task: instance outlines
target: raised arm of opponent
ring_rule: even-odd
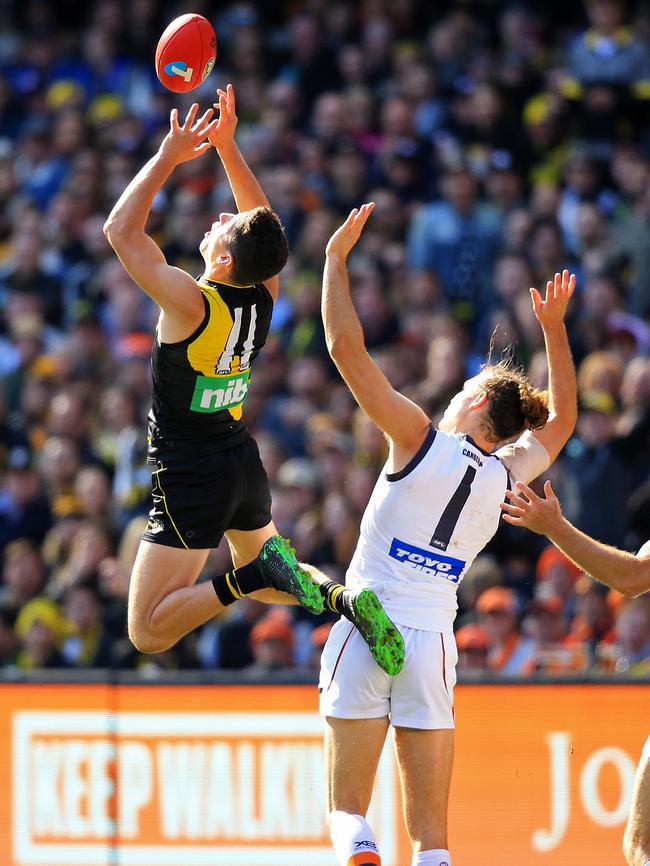
[[[183,124],[179,125],[177,109],[173,109],[170,116],[170,130],[157,152],[142,168],[124,191],[110,213],[104,226],[104,233],[127,271],[139,286],[160,306],[164,313],[170,313],[179,324],[200,322],[204,312],[202,296],[191,276],[181,269],[170,266],[156,243],[146,234],[145,227],[153,200],[178,164],[200,156],[210,149],[210,143],[204,140],[215,124],[211,119],[214,109],[209,109],[197,120],[198,104],[194,103],[190,108]]]
[[[215,124],[211,124],[208,140],[217,150],[226,174],[239,212],[262,206],[271,207],[262,188],[244,159],[235,141],[234,135],[238,119],[236,113],[235,94],[232,84],[228,84],[225,92],[219,88],[217,92],[219,99],[214,105],[214,109],[218,110],[219,116]],[[275,301],[279,288],[279,278],[275,275],[264,283]]]
[[[577,391],[575,371],[564,321],[568,303],[575,290],[576,276],[564,270],[562,274],[556,273],[554,280],[547,281],[546,296],[543,300],[537,289],[531,287],[530,291],[535,315],[542,328],[545,342],[549,377],[548,391],[549,395],[549,419],[542,429],[535,431],[533,435],[545,448],[552,463],[573,432],[577,418]]]
[[[577,417],[577,393],[575,372],[564,321],[568,303],[575,289],[575,275],[571,275],[565,270],[562,274],[556,273],[554,279],[547,282],[545,299],[535,287],[530,289],[534,313],[542,328],[545,342],[549,376],[548,396],[549,400],[549,418],[542,429],[528,430],[514,442],[504,446],[496,452],[516,480],[528,483],[544,472],[555,459],[574,430]]]
[[[362,328],[351,298],[346,264],[347,256],[357,241],[365,224],[373,209],[374,202],[353,210],[345,222],[333,235],[327,244],[321,307],[328,352],[359,405],[386,435],[399,453],[394,454],[397,461],[406,462],[415,454],[424,441],[430,426],[430,420],[421,408],[393,388],[366,350]]]
[[[534,532],[545,535],[577,565],[597,580],[631,598],[650,590],[650,542],[646,542],[636,556],[630,553],[601,543],[583,533],[569,522],[562,513],[559,501],[555,495],[549,480],[545,485],[545,498],[537,496],[533,490],[520,483],[516,484],[516,491],[506,491],[506,496],[510,501],[501,504],[504,520],[514,525],[527,528]]]

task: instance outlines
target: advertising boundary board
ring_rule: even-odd
[[[121,684],[107,680],[99,683],[0,683],[0,779],[3,795],[0,811],[0,863],[6,866],[323,866],[336,866],[326,832],[322,720],[316,715],[316,689],[311,685],[177,684]],[[454,866],[569,866],[587,862],[592,866],[624,866],[621,839],[630,801],[636,763],[650,728],[650,687],[645,683],[502,684],[463,684],[456,689],[456,755],[450,802],[450,844]],[[382,758],[370,820],[377,832],[385,866],[403,866],[410,862],[410,848],[403,825],[397,772],[389,744]]]

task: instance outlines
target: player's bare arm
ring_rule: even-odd
[[[156,154],[148,161],[123,192],[104,225],[104,233],[127,271],[137,284],[182,328],[199,325],[204,313],[203,299],[195,281],[184,271],[169,265],[159,247],[145,231],[146,223],[154,197],[168,179],[177,165],[200,156],[210,149],[211,145],[205,140],[215,122],[211,120],[214,109],[209,109],[197,120],[198,104],[194,103],[190,108],[183,124],[179,124],[177,109],[173,109],[170,116],[170,129]]]
[[[501,504],[504,520],[514,525],[524,527],[536,533],[545,535],[579,567],[596,579],[631,599],[650,590],[650,542],[646,543],[636,556],[632,554],[601,543],[583,533],[569,522],[562,513],[560,503],[552,488],[551,482],[547,481],[544,488],[545,497],[538,496],[532,489],[521,483],[517,483],[515,491],[505,491],[508,501]]]
[[[564,321],[568,304],[575,290],[576,277],[565,269],[562,274],[556,273],[554,279],[547,282],[545,299],[536,288],[529,289],[535,315],[542,328],[545,342],[549,375],[549,418],[544,427],[534,432],[534,436],[545,448],[552,463],[555,459],[573,432],[577,418],[577,392],[575,371]]]
[[[374,207],[374,203],[368,203],[352,211],[345,222],[329,240],[326,251],[321,308],[328,351],[337,368],[360,406],[408,460],[422,445],[430,426],[429,418],[420,407],[394,389],[366,350],[362,328],[351,298],[346,261]]]
[[[217,150],[227,177],[239,212],[262,206],[271,207],[262,188],[244,159],[235,141],[234,136],[237,124],[235,94],[232,84],[228,84],[225,90],[217,89],[218,101],[214,103],[214,110],[218,112],[218,118],[210,130],[207,141]],[[275,301],[279,290],[279,276],[274,276],[264,283]]]

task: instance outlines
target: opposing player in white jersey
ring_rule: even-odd
[[[508,502],[501,503],[505,521],[545,535],[577,565],[594,578],[632,599],[650,591],[650,540],[646,541],[636,555],[601,543],[582,532],[564,517],[558,500],[553,491],[551,481],[545,483],[545,497],[541,497],[524,484],[518,482],[514,491],[507,491]],[[623,851],[629,866],[650,866],[650,736],[648,736],[642,751],[636,774],[630,811],[623,839]]]
[[[538,391],[508,364],[487,367],[453,398],[437,428],[417,405],[393,389],[365,349],[362,329],[350,297],[346,260],[374,206],[370,204],[354,210],[328,243],[323,281],[322,310],[329,353],[359,404],[389,440],[389,457],[364,514],[359,542],[346,577],[347,586],[373,588],[405,639],[406,659],[402,672],[391,678],[377,666],[355,628],[341,619],[334,627],[323,653],[320,683],[320,711],[325,717],[330,832],[340,866],[381,866],[381,856],[372,830],[365,819],[378,762],[390,723],[393,727],[407,827],[413,846],[412,866],[451,866],[447,835],[447,804],[453,757],[453,693],[457,655],[453,634],[457,587],[468,566],[497,530],[504,493],[515,481],[529,482],[549,466],[572,433],[576,418],[575,374],[563,318],[576,282],[566,271],[547,284],[546,297],[531,288],[533,308],[544,334],[549,367],[549,393]]]

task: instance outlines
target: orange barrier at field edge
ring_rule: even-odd
[[[335,866],[325,824],[321,719],[315,714],[315,689],[303,686],[149,686],[8,684],[0,686],[0,784],[5,795],[0,806],[0,864],[16,866],[194,866]],[[587,685],[461,686],[456,691],[457,749],[451,796],[450,843],[455,866],[569,866],[587,862],[592,866],[624,866],[620,848],[636,762],[649,727],[648,686]],[[401,866],[411,860],[403,826],[396,769],[388,747],[381,762],[371,820],[378,832],[384,866]]]

